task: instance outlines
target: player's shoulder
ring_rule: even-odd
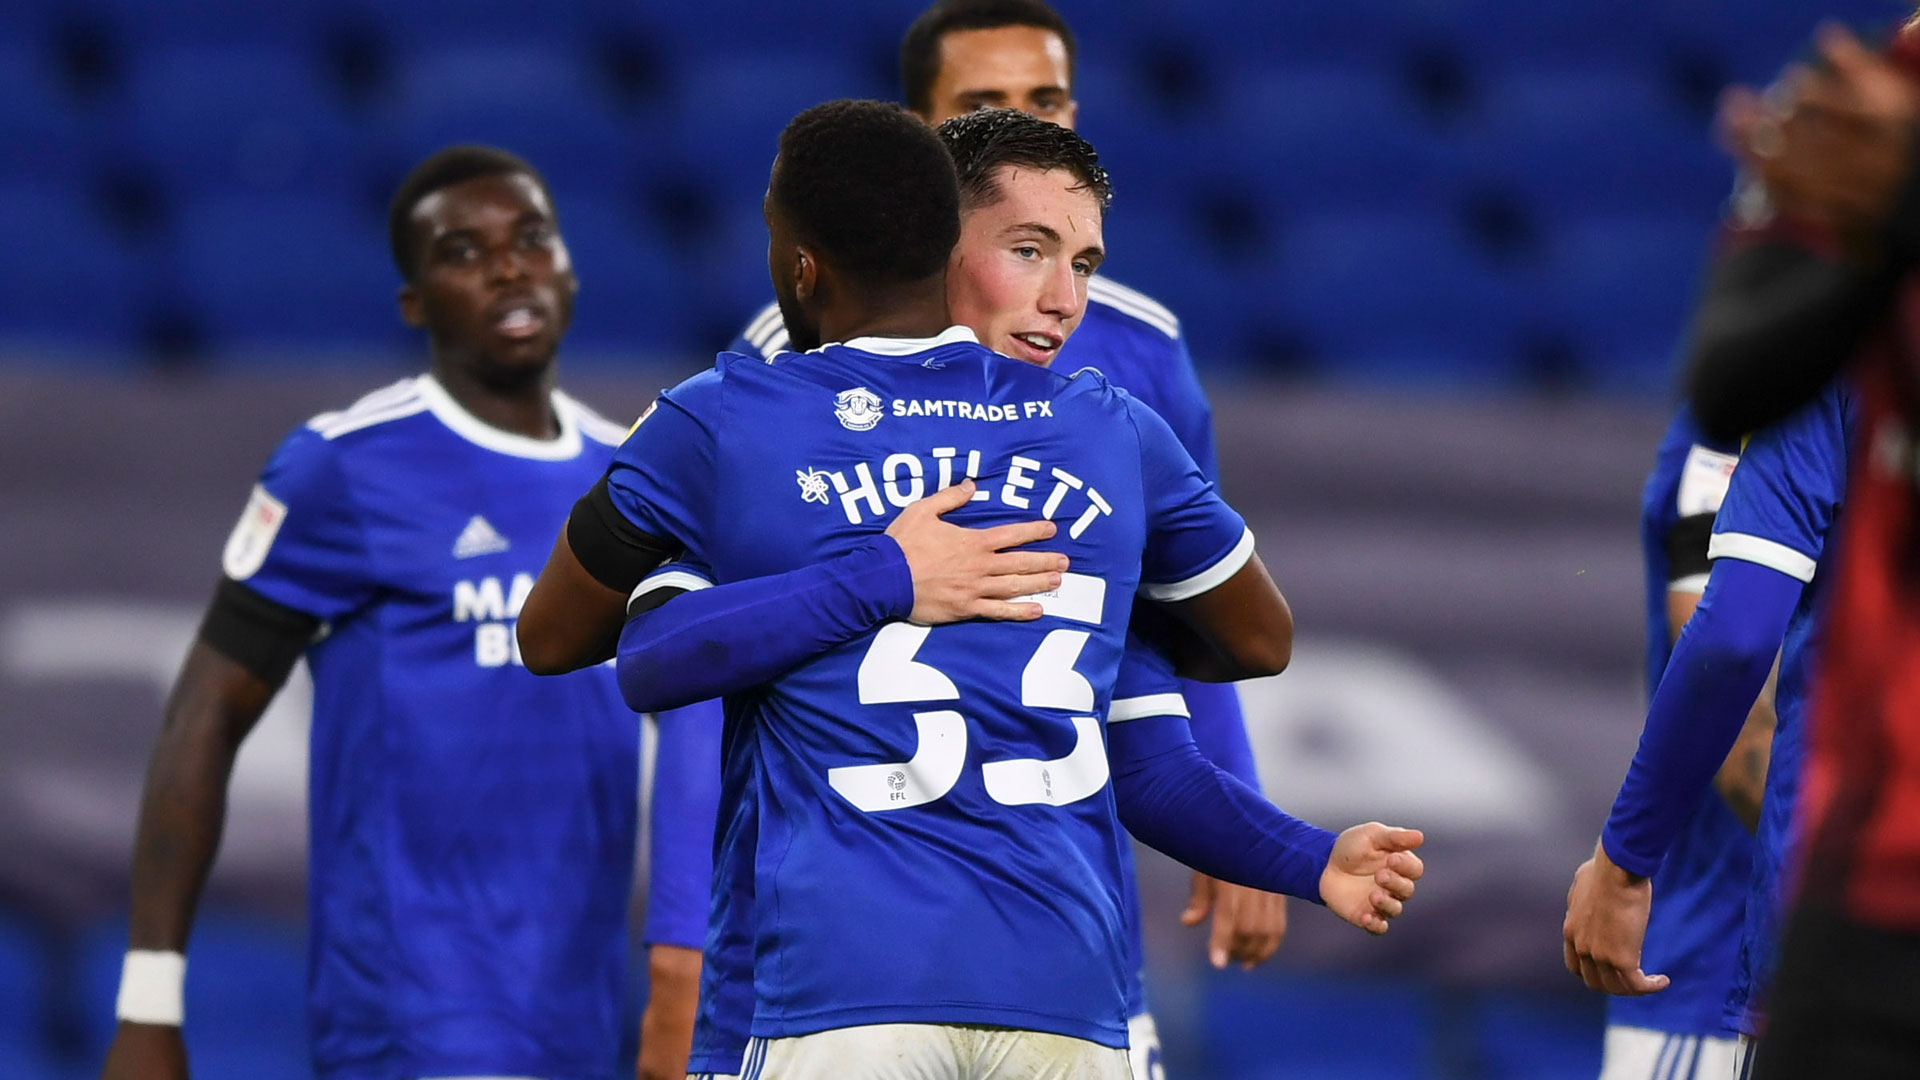
[[[432,403],[423,384],[424,375],[404,379],[365,394],[346,408],[324,412],[309,419],[294,435],[307,433],[314,439],[331,444],[396,423],[429,411]]]
[[[1102,276],[1095,276],[1088,282],[1088,321],[1152,335],[1148,340],[1161,339],[1169,343],[1176,342],[1181,338],[1181,323],[1170,309],[1145,294]]]

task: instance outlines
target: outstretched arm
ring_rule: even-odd
[[[1116,699],[1109,717],[1108,752],[1117,810],[1127,830],[1148,845],[1208,875],[1256,889],[1298,896],[1326,904],[1344,919],[1372,933],[1383,933],[1411,896],[1424,867],[1413,851],[1423,842],[1420,832],[1371,824],[1355,827],[1338,836],[1292,817],[1204,758],[1194,743],[1185,715],[1154,706],[1149,698]]]

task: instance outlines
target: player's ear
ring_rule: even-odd
[[[410,282],[400,288],[397,295],[397,302],[402,320],[410,328],[421,329],[427,324],[421,296],[415,285]]]
[[[804,303],[812,299],[818,287],[819,265],[806,247],[797,247],[795,253],[795,298]]]

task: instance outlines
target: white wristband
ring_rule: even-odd
[[[131,950],[125,956],[116,1007],[117,1020],[158,1025],[180,1026],[183,1022],[183,995],[186,958],[179,952]]]

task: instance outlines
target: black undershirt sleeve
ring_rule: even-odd
[[[1691,515],[1680,519],[1670,528],[1666,537],[1667,575],[1669,584],[1686,578],[1709,573],[1712,566],[1708,556],[1715,516],[1709,513]]]
[[[604,475],[586,495],[576,502],[567,522],[568,544],[580,565],[603,586],[625,595],[666,559],[679,553],[680,544],[652,536],[633,525],[614,505]]]
[[[240,582],[223,577],[199,629],[198,638],[272,687],[279,687],[321,626],[320,619],[268,599]]]
[[[1920,256],[1920,168],[1905,183],[1880,237],[1883,258],[1873,268],[1835,261],[1785,241],[1766,241],[1719,261],[1712,269],[1691,330],[1688,351],[1688,394],[1701,427],[1713,439],[1731,439],[1776,422],[1813,397],[1857,353],[1863,337],[1886,315],[1899,283]]]

